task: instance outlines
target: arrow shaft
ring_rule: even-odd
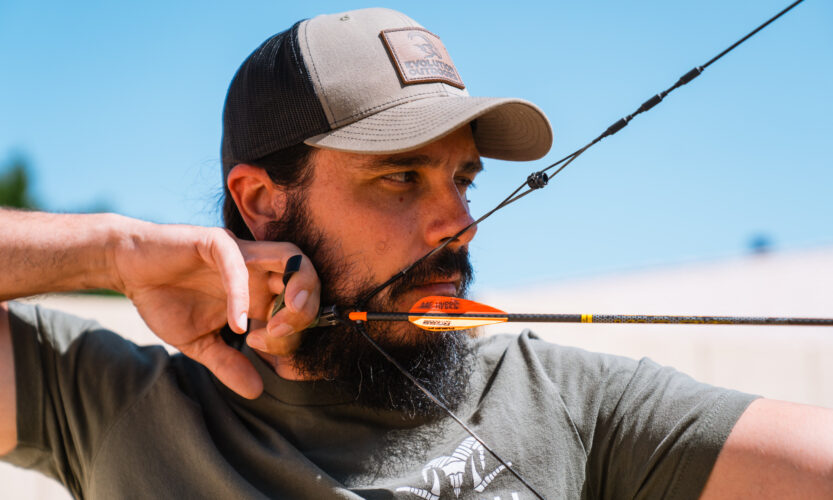
[[[350,319],[365,321],[409,321],[413,318],[462,318],[474,320],[500,319],[509,322],[577,323],[628,324],[703,324],[726,325],[762,325],[785,326],[833,326],[833,318],[762,317],[724,316],[686,316],[664,315],[615,315],[593,314],[552,314],[518,313],[505,314],[495,313],[452,313],[432,312],[418,313],[396,312],[366,312],[359,317],[352,313]]]

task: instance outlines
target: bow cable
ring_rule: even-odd
[[[461,419],[448,408],[442,400],[437,397],[395,359],[380,347],[366,331],[362,322],[356,322],[351,325],[380,353],[416,386],[433,402],[458,424],[487,451],[494,457],[530,491],[541,500],[546,499],[516,471],[512,468],[511,463],[505,461],[481,438]]]
[[[651,109],[662,101],[665,97],[678,88],[690,82],[700,75],[705,69],[805,0],[797,0],[701,66],[697,66],[682,76],[669,88],[655,95],[646,101],[632,113],[620,119],[607,128],[604,132],[583,147],[564,157],[541,170],[530,174],[525,182],[520,185],[508,196],[492,209],[424,255],[378,286],[359,300],[357,304],[358,308],[364,308],[369,300],[386,288],[403,277],[416,265],[429,258],[455,241],[463,234],[502,208],[522,198],[535,190],[545,187],[550,179],[559,173],[588,149],[607,137],[614,135],[626,126],[638,115]],[[562,165],[550,174],[546,173],[558,165]],[[521,193],[525,186],[529,188]]]
[[[533,191],[545,187],[550,179],[559,173],[588,149],[607,137],[614,135],[626,126],[636,116],[651,109],[662,101],[667,95],[696,78],[709,66],[733,50],[754,35],[805,0],[797,0],[701,66],[697,66],[679,78],[672,86],[650,98],[632,113],[620,119],[607,128],[604,132],[581,148],[541,170],[528,175],[528,179],[496,206],[474,221],[359,299],[356,304],[358,310],[364,309],[370,300],[386,288],[406,275],[413,267],[429,258],[455,241],[464,233],[483,221],[497,211],[524,197]],[[315,325],[323,326],[346,323],[359,333],[382,355],[397,369],[417,386],[420,390],[487,450],[534,494],[540,499],[545,498],[538,492],[517,472],[480,438],[438,398],[374,341],[366,331],[362,320],[351,321],[341,316],[334,306],[324,307]],[[547,172],[560,165],[558,169],[548,175]]]

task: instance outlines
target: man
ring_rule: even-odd
[[[421,498],[700,497],[823,497],[833,495],[833,414],[827,410],[776,402],[706,386],[648,361],[638,362],[545,344],[530,335],[475,339],[464,333],[426,334],[407,324],[315,326],[322,305],[400,311],[427,295],[463,295],[471,274],[466,248],[474,235],[465,192],[481,169],[480,156],[526,161],[544,156],[553,138],[546,118],[534,105],[518,99],[471,98],[439,38],[402,14],[384,9],[366,9],[303,21],[263,43],[242,65],[229,88],[224,114],[223,169],[226,192],[224,214],[228,230],[156,225],[112,215],[58,215],[2,211],[4,238],[0,246],[0,300],[39,293],[97,287],[121,290],[132,300],[152,330],[187,356],[170,356],[159,348],[139,348],[87,321],[11,302],[3,306],[0,325],[0,451],[7,461],[54,476],[78,497],[297,498]],[[442,244],[447,246],[378,292],[379,285]],[[288,261],[302,254],[299,271],[283,284]],[[436,401],[451,409],[482,442],[448,416]]]

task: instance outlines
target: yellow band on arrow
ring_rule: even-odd
[[[582,314],[581,322],[584,323],[592,323],[593,321],[593,315],[591,314]]]

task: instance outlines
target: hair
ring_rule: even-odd
[[[302,189],[308,186],[312,179],[311,161],[315,148],[302,143],[280,150],[248,163],[254,166],[264,169],[273,183],[286,189]],[[254,237],[245,222],[226,184],[223,188],[223,205],[222,212],[225,227],[231,231],[237,238],[254,241]]]

